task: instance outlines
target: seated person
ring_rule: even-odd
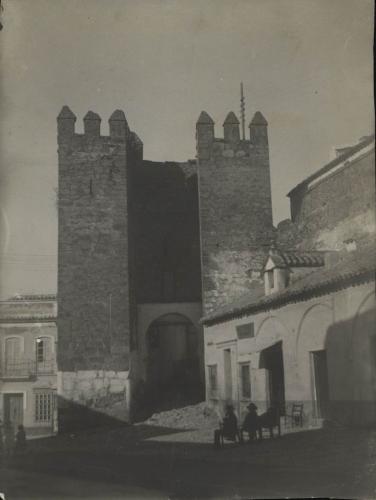
[[[15,451],[17,452],[21,452],[25,451],[26,447],[26,437],[25,430],[23,425],[18,425],[18,430],[16,434],[16,438]]]
[[[254,403],[250,403],[247,407],[248,411],[244,419],[241,430],[243,434],[243,432],[247,432],[249,437],[249,441],[253,440],[257,437],[256,434],[257,432],[259,434],[259,438],[262,438],[258,414],[257,413],[257,407]]]
[[[237,439],[240,441],[237,418],[234,412],[234,409],[232,405],[228,404],[225,410],[225,415],[222,421],[220,429],[214,430],[214,441],[216,446],[219,446],[221,438],[225,438],[234,441]]]
[[[222,428],[222,432],[224,437],[231,440],[235,440],[238,435],[238,425],[237,418],[234,412],[234,409],[232,405],[227,405],[226,408],[225,415],[223,419]]]

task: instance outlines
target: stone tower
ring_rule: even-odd
[[[60,401],[66,404],[66,410],[84,406],[91,408],[95,412],[107,411],[113,403],[122,404],[129,410],[130,393],[128,380],[130,347],[134,321],[135,305],[132,280],[132,249],[129,234],[132,230],[129,216],[130,194],[129,189],[131,165],[142,161],[142,144],[134,132],[130,131],[124,113],[118,110],[113,113],[109,121],[109,136],[100,135],[101,118],[90,110],[84,118],[84,134],[75,133],[75,115],[65,105],[57,118],[58,126],[59,186],[58,209],[59,236],[58,241],[58,379]]]
[[[250,140],[240,140],[239,121],[233,111],[228,114],[223,124],[224,138],[215,138],[214,122],[204,110],[196,123],[196,137],[199,180],[200,220],[202,267],[202,281],[204,312],[208,313],[212,310],[259,286],[261,279],[260,273],[268,247],[273,237],[272,211],[267,123],[260,111],[255,114],[249,126],[250,132]]]

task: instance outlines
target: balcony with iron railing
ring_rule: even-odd
[[[57,373],[56,360],[52,359],[48,359],[43,361],[39,361],[30,359],[22,359],[14,361],[5,361],[0,368],[0,378],[4,380],[28,380],[37,378],[44,375],[53,375]]]

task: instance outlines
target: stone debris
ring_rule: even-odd
[[[215,428],[218,424],[219,417],[215,411],[208,406],[204,401],[195,405],[191,405],[166,411],[155,413],[143,423],[147,425],[152,425],[164,427],[184,429]]]

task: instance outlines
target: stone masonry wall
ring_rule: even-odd
[[[214,138],[214,123],[204,111],[197,122],[197,150],[199,169],[199,189],[203,300],[205,313],[240,296],[261,282],[260,272],[273,235],[267,123],[260,113],[256,113],[255,117],[250,126],[250,141],[239,139],[239,123],[233,113],[229,114],[224,124],[225,140]]]
[[[200,259],[197,184],[197,176],[183,164],[145,161],[133,172],[132,193],[133,197],[132,212],[134,217],[135,263],[137,301],[141,303],[156,302],[188,302],[201,301]]]
[[[65,106],[58,117],[59,174],[58,315],[58,334],[59,338],[58,361],[59,371],[67,374],[95,370],[116,371],[123,372],[128,370],[132,316],[132,302],[129,277],[129,260],[132,254],[128,238],[128,178],[129,160],[135,161],[142,157],[142,145],[136,135],[129,130],[124,114],[117,110],[110,119],[110,136],[100,136],[100,118],[95,113],[89,112],[84,119],[85,132],[82,136],[74,132],[75,115]]]
[[[110,407],[115,403],[122,403],[127,400],[127,394],[129,386],[128,381],[128,371],[119,371],[89,370],[81,371],[79,370],[75,372],[65,372],[62,374],[59,386],[60,392],[64,394],[66,399],[73,402],[87,406],[97,411]],[[127,404],[125,413],[129,417]]]
[[[354,160],[350,160],[337,170],[307,187],[304,185],[291,194],[291,203],[294,208],[294,223],[285,221],[278,226],[278,238],[279,246],[283,247],[287,243],[301,249],[318,249],[339,250],[343,248],[345,241],[352,239],[356,240],[358,245],[370,238],[374,238],[375,228],[375,172],[374,168],[375,158],[374,151],[369,151]]]

